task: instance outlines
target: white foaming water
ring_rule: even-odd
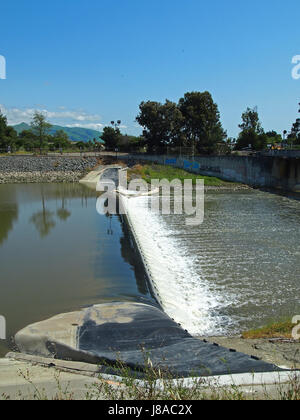
[[[199,278],[199,267],[195,267],[196,262],[194,257],[186,253],[179,239],[175,238],[163,217],[149,209],[149,197],[141,197],[133,198],[121,197],[123,204],[127,211],[127,216],[137,240],[149,273],[156,296],[165,312],[192,335],[208,335],[221,333],[221,318],[213,314],[214,309],[220,306],[220,298],[210,290],[203,278]]]

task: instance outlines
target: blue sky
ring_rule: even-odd
[[[7,80],[0,80],[0,103],[11,124],[29,120],[34,109],[46,110],[51,122],[63,125],[77,125],[101,129],[112,120],[122,119],[123,131],[135,135],[141,131],[135,122],[139,104],[144,100],[163,101],[167,98],[176,102],[188,91],[210,91],[219,106],[223,125],[230,136],[237,136],[242,112],[248,107],[257,106],[265,130],[275,129],[280,132],[285,129],[290,129],[297,116],[297,105],[300,99],[300,81],[292,78],[292,57],[300,54],[300,0],[254,0],[250,1],[226,0],[74,0],[11,0],[1,4],[0,27],[0,55],[5,56],[7,64]]]

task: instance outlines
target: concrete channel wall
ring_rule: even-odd
[[[137,155],[130,155],[129,158],[153,162],[160,164],[173,166],[179,168],[198,174],[217,177],[229,181],[243,183],[254,187],[271,188],[296,192],[300,192],[300,157],[278,156],[218,156],[196,157],[193,159],[189,157],[181,157],[161,155]]]

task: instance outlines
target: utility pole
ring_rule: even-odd
[[[117,122],[113,121],[111,121],[112,127],[113,125],[116,131],[118,127],[119,128],[121,124],[121,120],[117,120]],[[118,157],[118,149],[116,146],[115,150],[116,156],[116,160]]]
[[[286,147],[287,145],[286,139],[287,131],[288,130],[284,130],[283,133],[283,146]]]
[[[111,120],[111,124],[115,127],[116,130],[121,124],[121,120],[116,121],[118,122],[112,121]]]
[[[291,132],[291,138],[292,140],[291,145],[291,149],[293,145],[293,138],[294,134],[297,141],[298,137],[299,135],[300,137],[300,118],[297,118],[295,123],[293,125]],[[300,113],[300,108],[298,109],[298,113]],[[298,103],[299,107],[300,107],[300,103]]]

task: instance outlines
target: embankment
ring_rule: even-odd
[[[148,161],[164,165],[169,165],[178,168],[184,169],[193,173],[216,177],[228,181],[241,183],[260,188],[268,188],[296,192],[300,192],[300,157],[280,156],[211,156],[190,158],[161,155],[131,155],[129,159]]]
[[[90,170],[98,163],[98,159],[94,157],[80,158],[82,157],[50,157],[16,156],[8,156],[4,157],[0,157],[0,184],[10,183],[63,182],[77,182]]]

